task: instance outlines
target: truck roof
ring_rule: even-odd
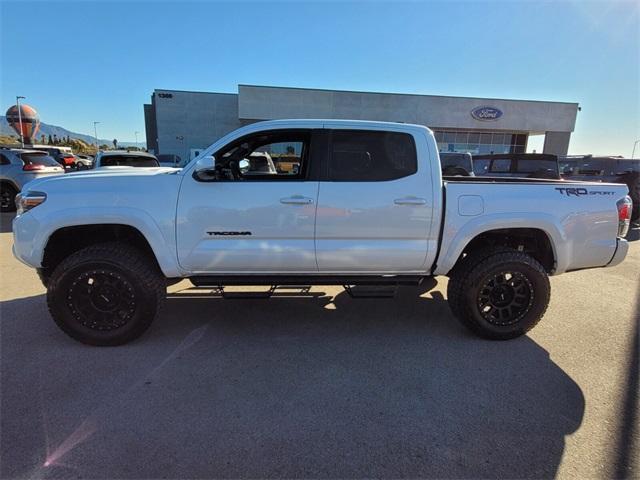
[[[307,128],[311,126],[321,127],[326,124],[365,127],[403,127],[429,129],[424,125],[396,122],[365,120],[331,119],[280,119],[276,120],[269,120],[257,122],[249,125],[254,126],[258,125],[266,127],[288,127],[303,126]]]

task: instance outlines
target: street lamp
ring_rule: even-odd
[[[16,105],[18,112],[19,123],[20,133],[20,137],[21,147],[24,148],[23,125],[22,126],[21,112],[19,99],[26,99],[26,97],[22,96],[16,96]]]
[[[94,136],[96,144],[96,151],[100,150],[99,149],[97,133],[97,127],[95,126],[101,122],[95,121],[93,122],[94,126]]]
[[[141,132],[135,131],[134,134],[135,134],[135,138],[136,148],[139,148],[138,141],[138,134]]]
[[[639,139],[634,142],[633,149],[631,157],[632,159],[636,157],[634,157],[636,146],[639,142],[640,144],[640,139]]]

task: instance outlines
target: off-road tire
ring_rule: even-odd
[[[447,292],[449,306],[458,320],[475,334],[484,338],[495,340],[505,340],[521,336],[534,327],[543,316],[548,306],[550,295],[550,286],[547,273],[539,262],[525,253],[502,248],[485,250],[470,255],[464,259],[451,271]],[[487,313],[481,311],[481,297],[491,279],[501,275],[503,273],[516,277],[530,294],[520,313],[515,315],[504,325],[495,319],[487,320]]]
[[[0,206],[0,211],[4,213],[7,212],[16,212],[15,198],[18,192],[13,186],[7,183],[0,183],[0,193],[1,197]]]
[[[166,279],[153,260],[139,250],[119,242],[108,242],[87,247],[69,256],[58,265],[48,279],[47,302],[50,313],[59,327],[71,337],[83,343],[98,346],[112,346],[125,344],[141,336],[150,327],[166,296]]]

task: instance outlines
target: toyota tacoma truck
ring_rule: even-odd
[[[220,290],[231,285],[387,285],[418,284],[432,276],[448,276],[448,301],[454,315],[473,332],[488,339],[508,339],[520,336],[536,325],[546,311],[550,295],[549,277],[574,270],[618,265],[625,257],[629,244],[623,239],[629,226],[632,204],[625,185],[537,179],[443,176],[433,132],[423,126],[384,122],[316,120],[279,120],[251,124],[226,135],[181,169],[157,168],[83,172],[29,182],[17,198],[18,213],[13,223],[14,255],[37,271],[46,287],[49,313],[62,330],[79,341],[95,345],[117,345],[132,341],[148,329],[166,296],[166,286],[186,277],[196,286]],[[276,171],[253,171],[252,157],[270,157]],[[297,168],[281,168],[280,162],[295,163]]]

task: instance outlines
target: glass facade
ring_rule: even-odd
[[[450,152],[480,154],[526,153],[528,135],[525,133],[511,132],[454,130],[434,130],[434,134],[440,152]]]

